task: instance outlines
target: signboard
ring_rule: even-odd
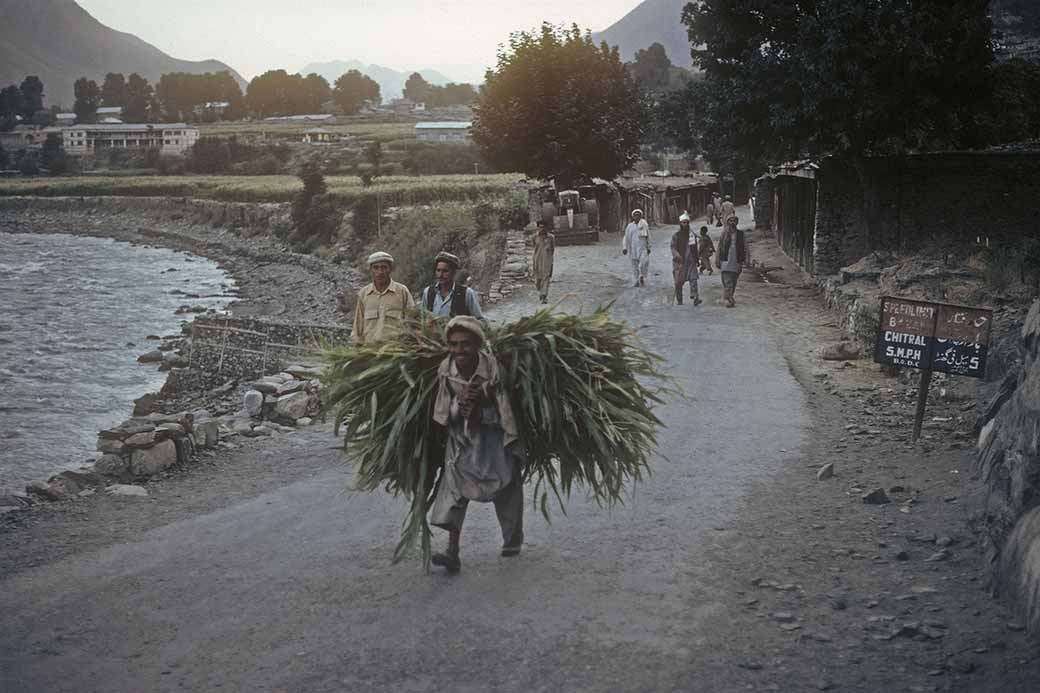
[[[883,297],[881,301],[881,311],[879,329],[875,345],[875,361],[882,364],[908,367],[978,378],[984,377],[993,314],[989,310],[897,298]]]
[[[875,344],[875,361],[882,364],[916,368],[922,370],[913,433],[915,442],[920,436],[932,372],[937,371],[956,375],[980,378],[984,377],[992,322],[992,312],[988,310],[898,298],[882,297],[881,302],[880,324]]]

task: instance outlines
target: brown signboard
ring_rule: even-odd
[[[910,367],[972,377],[984,377],[993,312],[983,309],[888,297],[882,297],[881,302],[880,324],[875,346],[875,361],[883,364]]]

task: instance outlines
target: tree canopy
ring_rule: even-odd
[[[320,113],[325,102],[331,98],[332,92],[327,80],[313,72],[305,77],[298,74],[289,74],[283,69],[269,71],[253,79],[247,87],[246,100],[249,109],[259,117],[299,115],[315,113]]]
[[[648,113],[646,101],[615,50],[604,43],[597,47],[588,32],[583,33],[577,26],[561,29],[545,23],[539,31],[512,33],[508,45],[500,50],[496,67],[486,73],[485,83],[474,105],[473,140],[478,144],[486,161],[500,171],[519,171],[541,178],[556,177],[566,184],[582,175],[614,178],[636,161]]]
[[[632,71],[635,78],[644,88],[652,90],[668,88],[670,81],[672,64],[662,44],[655,42],[645,49],[637,49],[632,66]]]
[[[356,69],[352,69],[342,75],[336,80],[332,95],[334,101],[347,115],[356,114],[364,104],[378,104],[381,99],[380,88],[379,84]]]
[[[991,28],[986,0],[703,0],[686,4],[683,15],[697,63],[704,69],[708,85],[704,121],[711,159],[723,151],[733,152],[749,171],[769,162],[826,154],[858,156],[945,146],[969,146],[978,135],[974,103],[987,93],[987,68],[992,61]]]
[[[430,90],[431,86],[423,76],[417,72],[413,72],[407,79],[403,89],[403,97],[415,102],[425,102]]]
[[[79,123],[96,123],[96,112],[101,102],[101,91],[96,82],[81,76],[74,84],[74,93],[75,99],[74,112]]]
[[[174,121],[190,120],[194,117],[195,109],[208,103],[229,103],[223,117],[229,119],[240,117],[244,111],[243,95],[239,84],[227,70],[215,73],[194,74],[181,72],[162,74],[156,89],[156,95],[160,102],[167,118]]]
[[[101,87],[101,94],[102,104],[107,107],[126,107],[128,99],[128,93],[126,79],[122,73],[113,73],[109,72],[106,76]]]

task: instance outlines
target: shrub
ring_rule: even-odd
[[[206,174],[222,173],[227,170],[231,162],[231,150],[228,143],[224,139],[213,137],[202,137],[192,146],[187,163],[187,169],[195,173]]]

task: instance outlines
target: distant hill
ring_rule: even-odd
[[[28,75],[38,75],[44,83],[46,105],[63,104],[70,108],[73,102],[73,82],[81,76],[96,80],[100,85],[107,72],[139,73],[154,84],[164,72],[182,72],[196,73],[229,71],[245,89],[245,81],[226,64],[215,60],[199,61],[178,60],[133,35],[112,29],[100,23],[73,0],[0,0],[0,87],[20,82]],[[161,11],[155,16],[161,22]]]
[[[686,68],[691,67],[690,45],[685,26],[681,22],[682,9],[689,0],[644,0],[621,19],[603,31],[592,34],[597,44],[604,40],[609,46],[618,46],[623,61],[629,62],[633,60],[637,50],[646,48],[655,42],[661,43],[673,65]]]
[[[384,102],[401,97],[405,83],[414,70],[405,72],[398,71],[377,65],[366,65],[356,60],[349,61],[336,61],[312,63],[301,69],[298,73],[305,75],[312,73],[316,73],[322,76],[332,85],[340,76],[351,69],[356,69],[380,84],[381,95]],[[431,84],[441,85],[449,83],[451,79],[436,71],[426,69],[417,71]]]

